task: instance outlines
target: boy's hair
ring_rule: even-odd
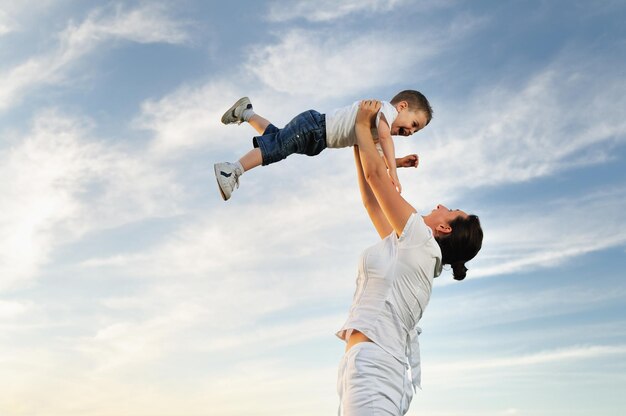
[[[429,102],[425,96],[418,91],[412,90],[404,90],[394,96],[390,102],[393,105],[405,100],[408,104],[410,109],[414,111],[424,111],[427,117],[427,125],[431,120],[433,115],[433,111],[431,106]]]

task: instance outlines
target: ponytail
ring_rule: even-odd
[[[450,264],[453,272],[453,276],[455,280],[463,280],[466,276],[467,269],[464,263],[475,257],[482,245],[483,233],[478,216],[470,215],[465,218],[459,216],[449,224],[452,230],[447,236],[436,237],[442,253],[442,264]]]

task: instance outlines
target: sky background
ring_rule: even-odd
[[[35,2],[0,1],[0,415],[15,416],[323,415],[337,412],[336,371],[344,346],[334,335],[346,317],[354,290],[359,252],[378,241],[359,199],[351,149],[329,150],[314,158],[296,155],[278,164],[245,174],[231,200],[223,203],[216,186],[212,163],[236,159],[251,148],[251,127],[221,125],[220,116],[239,96],[249,95],[257,112],[280,126],[310,107],[324,113],[364,98],[390,99],[397,91],[411,88],[425,93],[434,108],[434,120],[416,136],[396,139],[397,154],[419,153],[420,168],[399,171],[404,197],[424,214],[439,203],[480,215],[485,234],[483,247],[463,282],[454,282],[448,269],[437,281],[422,322],[423,391],[417,392],[408,415],[457,416],[625,415],[626,397],[626,4],[622,1],[411,1],[405,0],[287,1],[114,1],[42,0]]]

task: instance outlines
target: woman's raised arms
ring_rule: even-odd
[[[385,164],[379,155],[374,144],[371,129],[375,116],[381,106],[380,101],[370,100],[363,100],[360,105],[356,120],[355,129],[357,140],[359,159],[365,181],[373,193],[383,215],[398,236],[402,233],[408,219],[415,210],[396,190],[387,173]],[[391,231],[384,224],[377,215],[373,216],[368,207],[368,212],[373,223],[382,238]],[[387,229],[387,234],[381,235]],[[361,185],[361,191],[363,196],[363,189]]]
[[[358,145],[354,145],[354,152],[355,162],[357,173],[357,177],[363,204],[374,226],[381,238],[385,238],[391,233],[393,229],[382,210],[370,186],[365,179],[360,158],[359,149]]]

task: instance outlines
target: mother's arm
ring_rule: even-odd
[[[359,160],[362,173],[366,183],[373,193],[380,211],[389,225],[393,228],[398,236],[402,233],[408,219],[415,210],[395,189],[387,173],[385,164],[376,150],[371,132],[372,121],[381,106],[379,101],[362,101],[360,105],[356,120],[355,129],[357,140]],[[375,208],[373,216],[368,207],[368,213],[381,237],[388,235],[391,229],[385,235],[381,234],[386,228]],[[364,188],[360,185],[362,194]],[[364,198],[364,204],[368,205]]]
[[[360,158],[359,149],[358,145],[354,145],[354,155],[357,173],[358,182],[363,204],[373,224],[381,238],[385,238],[391,233],[393,229],[383,212],[370,186],[367,182],[364,175]]]

